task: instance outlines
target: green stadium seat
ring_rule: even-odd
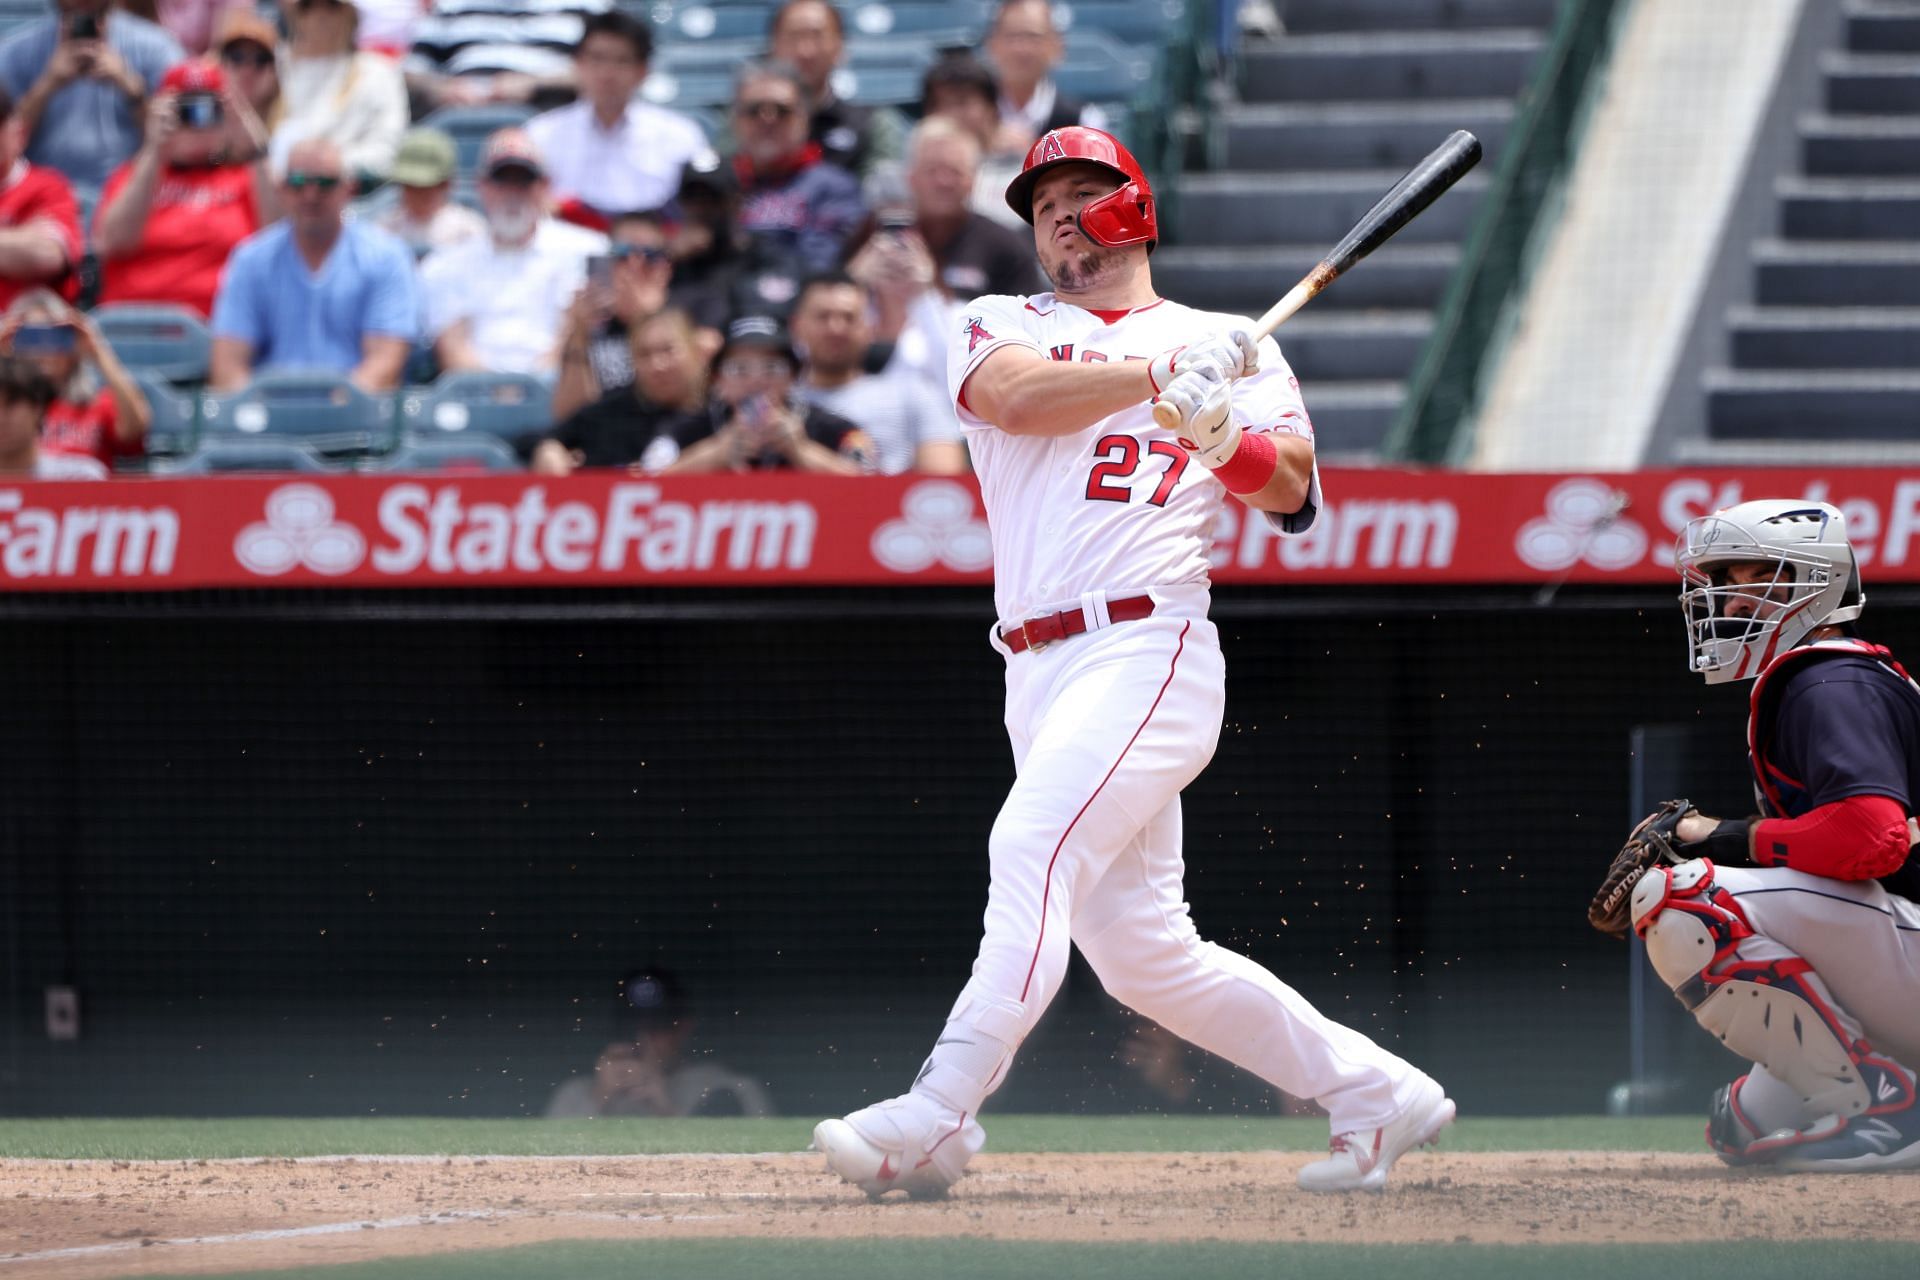
[[[470,433],[462,437],[433,436],[405,438],[394,451],[373,461],[367,469],[383,472],[507,472],[524,470],[525,466],[511,445],[496,436]]]
[[[219,440],[205,442],[185,457],[156,465],[152,474],[182,476],[245,472],[337,473],[344,468],[331,465],[310,445],[295,440]]]
[[[199,422],[201,442],[281,436],[301,440],[325,454],[385,452],[393,446],[396,437],[392,399],[373,397],[353,386],[344,376],[324,371],[285,370],[260,373],[249,386],[235,393],[202,393]]]
[[[1056,23],[1069,38],[1090,32],[1101,33],[1124,44],[1144,48],[1161,48],[1170,43],[1173,36],[1181,30],[1187,14],[1186,0],[1057,0],[1053,7]]]
[[[145,442],[147,455],[160,457],[183,454],[191,449],[195,435],[197,395],[177,389],[163,377],[150,370],[130,370],[150,406],[151,420]]]
[[[135,372],[148,372],[164,380],[179,383],[198,382],[207,376],[211,338],[206,323],[195,313],[183,307],[163,304],[130,304],[104,304],[90,314],[122,363]]]
[[[495,104],[482,106],[441,107],[419,121],[420,126],[439,128],[451,135],[455,143],[460,174],[472,174],[477,168],[480,154],[486,138],[496,130],[523,124],[535,114],[532,108],[520,105]]]
[[[430,386],[406,388],[399,398],[400,425],[405,439],[416,441],[431,438],[445,439],[476,436],[515,440],[546,429],[551,424],[551,388],[543,380],[521,373],[457,372],[444,375]]]

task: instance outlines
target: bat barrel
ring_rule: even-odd
[[[1411,170],[1348,232],[1326,259],[1336,275],[1372,252],[1444,193],[1479,161],[1483,147],[1472,133],[1459,129]]]

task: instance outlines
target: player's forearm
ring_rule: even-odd
[[[1028,353],[1029,358],[1007,367],[992,357],[977,370],[965,387],[969,410],[1012,436],[1054,437],[1073,434],[1109,416],[1145,402],[1155,394],[1144,360],[1103,364],[1050,361]]]
[[[69,265],[65,246],[54,236],[42,227],[29,225],[0,231],[0,275],[17,282],[38,282],[62,275]]]
[[[1314,458],[1313,447],[1310,441],[1287,432],[1271,432],[1264,435],[1274,447],[1276,456],[1273,474],[1266,484],[1254,492],[1238,495],[1248,507],[1258,510],[1288,514],[1299,511],[1308,499]]]

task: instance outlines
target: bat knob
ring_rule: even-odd
[[[1156,425],[1165,430],[1171,431],[1176,429],[1180,424],[1180,416],[1178,410],[1168,403],[1157,401],[1152,405],[1152,415]]]

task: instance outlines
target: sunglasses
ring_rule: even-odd
[[[609,255],[617,261],[637,257],[648,263],[664,262],[670,257],[664,248],[653,246],[640,246],[617,243],[610,246]]]
[[[796,115],[798,108],[788,103],[770,100],[737,103],[732,110],[737,117],[773,122],[782,121]]]
[[[235,47],[229,47],[221,52],[222,61],[237,68],[265,69],[274,65],[275,59],[271,52],[259,49],[248,50]]]
[[[721,361],[719,371],[724,375],[735,377],[775,376],[784,373],[791,373],[791,366],[786,360],[775,357],[734,357]]]
[[[310,187],[322,193],[330,192],[339,186],[343,180],[339,175],[317,174],[298,171],[292,171],[286,175],[285,184],[290,190],[298,191]]]

